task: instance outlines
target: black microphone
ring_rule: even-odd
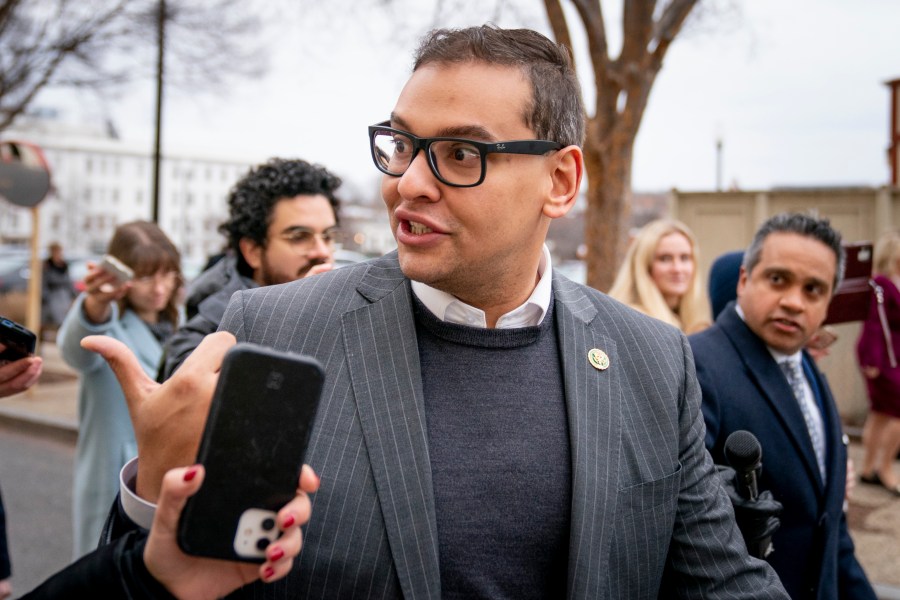
[[[761,470],[762,449],[758,440],[751,432],[744,430],[737,430],[730,434],[725,442],[724,453],[729,464],[737,472],[737,490],[740,495],[751,502],[758,498],[758,480]]]

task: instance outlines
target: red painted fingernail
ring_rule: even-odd
[[[197,473],[197,468],[195,467],[190,467],[185,473],[183,478],[185,482],[188,482],[194,479]]]
[[[286,529],[294,525],[295,521],[295,519],[293,515],[289,515],[285,520],[282,527],[284,529]]]
[[[276,549],[272,551],[269,559],[272,561],[277,561],[281,559],[284,555],[284,551],[280,548],[276,548]]]
[[[273,576],[275,572],[273,567],[269,566],[264,569],[263,575],[264,579],[268,579],[272,577]]]

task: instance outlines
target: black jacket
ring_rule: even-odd
[[[237,291],[258,287],[254,280],[239,274],[234,257],[227,257],[199,276],[190,286],[187,295],[187,322],[166,340],[163,358],[157,379],[161,382],[169,378],[200,343],[205,336],[216,331],[232,294]]]

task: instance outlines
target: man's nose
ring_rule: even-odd
[[[782,294],[780,300],[780,305],[785,308],[794,312],[799,312],[803,310],[805,306],[802,289],[801,286],[789,286]]]
[[[428,199],[434,201],[439,198],[438,181],[431,169],[426,151],[419,151],[404,173],[400,177],[398,183],[398,192],[402,198],[416,200]]]
[[[327,241],[323,235],[315,235],[312,247],[310,249],[307,254],[310,256],[314,256],[320,258],[324,257],[330,259],[333,254],[334,248],[332,243]]]

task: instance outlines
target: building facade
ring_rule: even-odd
[[[99,127],[66,125],[53,119],[31,117],[18,122],[15,128],[3,132],[3,139],[32,142],[42,148],[51,172],[51,191],[38,208],[40,248],[53,241],[61,242],[67,255],[90,255],[102,253],[116,226],[129,221],[153,218],[152,197],[153,161],[149,146],[123,141]],[[161,166],[159,224],[181,251],[186,262],[202,264],[206,257],[221,250],[224,240],[216,229],[227,215],[226,196],[233,183],[243,175],[255,161],[248,159],[191,155],[176,151],[166,153]],[[32,210],[0,201],[0,243],[28,245],[32,233]]]

